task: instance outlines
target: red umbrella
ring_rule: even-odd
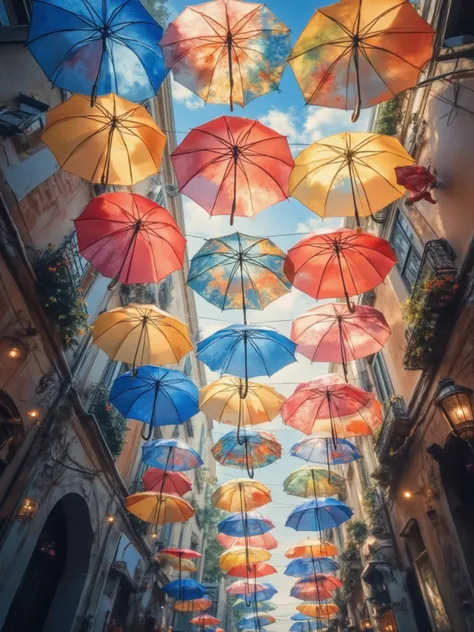
[[[163,555],[167,555],[171,556],[180,557],[184,559],[189,559],[202,558],[202,554],[190,549],[174,548],[161,549],[160,554]]]
[[[189,479],[181,472],[173,472],[156,468],[149,468],[143,476],[144,487],[145,491],[155,491],[182,496],[192,490],[192,485]]]
[[[245,546],[262,548],[268,550],[277,549],[278,543],[274,536],[268,532],[264,534],[246,537],[238,537],[230,536],[220,533],[217,536],[217,542],[227,549],[234,547],[241,547]]]
[[[313,576],[301,579],[296,582],[291,592],[291,596],[292,596],[305,601],[322,600],[330,599],[335,590],[343,586],[342,582],[335,576],[322,573],[324,574],[316,574]]]
[[[211,215],[230,215],[230,224],[233,224],[234,216],[252,217],[267,207],[288,198],[288,188],[289,178],[294,162],[286,137],[256,121],[247,118],[223,116],[193,129],[175,150],[171,157],[179,183],[180,191],[199,204]]]
[[[126,192],[119,193],[107,193],[94,198],[75,221],[80,254],[91,263],[103,276],[113,278],[110,289],[119,281],[124,284],[147,283],[157,283],[174,271],[182,268],[186,241],[173,218],[167,210],[153,201],[140,195]]]
[[[252,563],[239,565],[234,567],[226,573],[228,576],[244,578],[257,578],[262,577],[276,573],[277,571],[271,564],[264,562],[258,562]]]
[[[281,411],[282,418],[286,424],[308,435],[313,434],[324,437],[342,438],[368,435],[382,423],[383,417],[381,404],[376,400],[374,395],[355,386],[346,383],[339,375],[329,374],[300,384],[282,406]]]
[[[219,624],[221,620],[208,614],[201,614],[191,619],[189,623],[203,627],[208,626],[215,626]]]
[[[348,306],[350,307],[349,297],[369,291],[381,283],[398,260],[388,241],[367,233],[362,233],[355,230],[341,229],[326,233],[314,233],[303,239],[289,250],[285,264],[285,273],[294,286],[316,299],[331,298],[345,298]]]
[[[343,303],[329,303],[311,309],[295,319],[292,325],[291,338],[297,345],[297,351],[313,361],[343,363],[345,376],[347,363],[376,353],[382,348],[390,335],[391,331],[382,313],[372,307],[360,305],[353,305],[349,307]]]
[[[266,590],[267,588],[264,584],[245,580],[237,580],[230,585],[226,588],[226,592],[231,595],[252,594]]]

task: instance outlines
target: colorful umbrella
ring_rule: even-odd
[[[211,239],[207,241],[192,259],[187,281],[190,287],[209,302],[222,310],[231,309],[243,309],[244,323],[247,322],[246,313],[248,309],[262,310],[272,302],[290,291],[291,286],[283,270],[286,254],[268,239],[249,236],[238,232],[231,235]]]
[[[168,27],[160,43],[167,67],[172,69],[174,79],[209,103],[229,103],[232,112],[234,102],[244,107],[252,99],[277,89],[291,48],[290,31],[265,5],[229,0],[216,0],[187,8]]]
[[[325,601],[329,600],[333,597],[333,593],[331,591],[325,590],[317,585],[315,585],[311,589],[309,587],[305,590],[298,586],[293,586],[290,592],[290,596],[294,598],[298,599],[302,601]]]
[[[368,434],[382,422],[383,414],[381,405],[375,398],[374,394],[347,383],[338,374],[328,374],[300,384],[290,398],[286,401],[281,410],[282,417],[285,423],[309,435],[315,433],[319,436],[352,436],[360,434]]]
[[[283,484],[284,490],[287,494],[308,498],[315,498],[319,495],[324,496],[333,496],[341,492],[345,485],[344,478],[338,474],[330,473],[327,469],[305,466],[291,473],[285,480]]]
[[[237,630],[258,630],[265,626],[270,625],[276,622],[276,617],[269,615],[258,615],[256,616],[247,616],[240,619],[237,625]]]
[[[150,426],[147,436],[142,435],[145,440],[149,440],[154,428],[169,425],[178,425],[183,423],[199,412],[199,391],[192,380],[179,371],[152,366],[141,366],[136,370],[135,374],[130,372],[125,373],[116,378],[111,388],[109,400],[125,418],[140,421]]]
[[[200,205],[211,215],[230,215],[230,225],[234,223],[234,216],[252,217],[269,206],[288,198],[288,181],[294,162],[286,137],[256,121],[250,119],[224,116],[193,129],[173,153],[171,157],[181,191]],[[281,262],[273,261],[278,272],[281,266]],[[283,275],[281,281],[286,286],[286,280]],[[210,254],[217,254],[218,250],[212,250]],[[280,250],[273,245],[276,254]],[[255,250],[254,255],[260,254]]]
[[[140,492],[127,497],[125,500],[127,510],[131,513],[139,518],[156,526],[169,523],[174,523],[185,522],[195,514],[194,509],[188,502],[177,496],[173,496],[168,494],[152,492]]]
[[[149,365],[176,364],[193,348],[186,325],[177,319],[153,305],[148,305],[131,303],[125,307],[119,307],[100,314],[96,319],[92,329],[93,340],[112,360],[126,363],[132,366],[134,370],[137,366]]]
[[[188,601],[200,599],[206,595],[206,588],[194,579],[184,578],[186,579],[181,579],[175,580],[163,586],[162,589],[169,597],[182,601]]]
[[[289,632],[312,632],[316,630],[322,630],[328,627],[323,623],[314,619],[313,620],[307,619],[297,621],[290,626]]]
[[[260,507],[272,501],[270,491],[264,484],[257,481],[242,479],[235,479],[225,483],[216,489],[211,497],[213,504],[217,507],[226,511],[233,512],[246,512]]]
[[[182,441],[178,439],[159,439],[143,445],[142,448],[142,461],[146,464],[159,469],[171,472],[182,472],[197,468],[202,467],[204,463],[198,452]]]
[[[163,470],[152,467],[147,470],[143,477],[144,491],[162,491],[168,494],[176,494],[179,496],[183,496],[192,490],[192,485],[189,479],[182,473]]]
[[[312,621],[314,624],[313,618],[307,615],[304,615],[300,613],[298,613],[296,614],[291,616],[290,619],[294,621]]]
[[[309,501],[295,508],[291,513],[284,526],[292,528],[298,531],[320,531],[338,526],[351,518],[353,514],[353,510],[348,506],[341,502],[333,498],[318,498]]]
[[[252,562],[238,565],[227,571],[227,575],[231,577],[250,578],[258,578],[277,573],[277,570],[270,564],[263,562]]]
[[[217,625],[221,622],[221,620],[208,614],[200,615],[193,618],[189,621],[190,624],[197,625],[201,627],[205,627]]]
[[[252,600],[256,602],[266,601],[274,596],[278,592],[271,584],[264,582],[250,582],[246,580],[238,580],[225,589],[228,594],[229,594],[247,598],[250,594]]]
[[[372,215],[404,195],[405,188],[397,183],[394,169],[398,166],[412,164],[414,160],[395,137],[376,134],[344,132],[321,140],[313,144],[298,155],[290,179],[289,188],[291,196],[297,199],[312,211],[322,217],[331,217],[354,216],[359,227],[360,217]]]
[[[330,599],[335,590],[339,589],[343,586],[342,582],[336,577],[328,574],[318,574],[298,580],[291,591],[291,596],[306,601],[314,601]]]
[[[131,186],[153,175],[159,171],[166,140],[165,136],[143,106],[137,105],[111,94],[97,99],[92,107],[89,98],[76,94],[47,113],[46,124],[41,138],[54,155],[61,168],[90,182],[106,185],[116,185]]]
[[[339,565],[329,557],[321,557],[317,558],[313,557],[307,558],[296,558],[291,561],[284,572],[284,575],[296,577],[305,577],[309,576],[312,577],[317,573],[335,572],[339,569]]]
[[[368,0],[341,0],[336,3],[317,10],[299,37],[289,57],[289,62],[308,104],[354,111],[351,121],[356,121],[362,108],[368,108],[416,85],[419,75],[432,55],[434,30],[407,0],[385,0],[375,3]]]
[[[217,536],[217,542],[222,546],[226,548],[244,546],[248,546],[267,549],[270,550],[277,548],[278,542],[271,533],[267,533],[260,535],[245,537],[234,537],[219,533]]]
[[[165,564],[180,572],[197,572],[197,567],[191,560],[178,558],[173,556],[160,553],[158,559]]]
[[[237,566],[248,565],[252,563],[268,561],[271,557],[271,555],[267,550],[250,547],[241,547],[237,548],[234,548],[224,552],[219,556],[219,566],[225,573]]]
[[[345,439],[338,439],[334,445],[332,440],[315,436],[308,436],[293,445],[290,450],[290,454],[306,461],[319,464],[336,465],[347,464],[362,457],[356,446]]]
[[[260,612],[271,612],[277,609],[277,606],[273,602],[269,601],[265,601],[257,602],[247,606],[243,600],[239,599],[232,606],[232,610],[236,613],[246,613],[253,614],[255,611]]]
[[[78,218],[74,220],[80,253],[86,259],[104,276],[113,279],[108,289],[113,288],[119,280],[122,284],[149,283],[157,283],[173,272],[183,267],[186,240],[180,231],[174,219],[167,210],[150,199],[137,194],[123,192],[104,194],[92,199]]]
[[[285,264],[285,273],[295,287],[316,299],[331,298],[345,298],[349,309],[353,309],[348,297],[369,291],[381,283],[398,260],[388,241],[368,233],[361,233],[356,230],[340,229],[331,232],[313,233],[300,241],[289,250]]]
[[[225,435],[212,447],[211,451],[217,462],[224,466],[242,469],[246,468],[250,478],[253,478],[255,469],[265,467],[273,463],[281,457],[282,453],[282,448],[275,436],[267,432],[259,432],[249,429],[240,429],[238,430],[233,430]]]
[[[318,539],[310,538],[306,538],[294,546],[289,548],[285,553],[286,557],[291,559],[298,558],[323,558],[336,555],[337,553],[337,549],[335,545],[330,542],[325,542]]]
[[[212,606],[212,601],[207,598],[200,598],[192,600],[186,601],[177,601],[174,606],[175,610],[182,612],[200,612],[204,611],[208,609]]]
[[[112,92],[124,98],[140,102],[155,96],[167,74],[161,49],[156,44],[164,34],[161,26],[153,19],[138,0],[91,0],[66,4],[60,0],[43,0],[34,2],[28,36],[28,47],[52,84],[70,92],[88,95],[93,103],[96,96],[102,96]]]
[[[339,607],[334,603],[328,603],[324,604],[318,603],[305,603],[297,606],[297,610],[301,613],[312,617],[317,618],[331,619],[335,617],[339,611]]]
[[[169,556],[188,560],[193,559],[202,558],[202,554],[193,550],[189,549],[177,548],[165,548],[160,551],[160,554]]]
[[[217,526],[218,532],[226,535],[238,537],[262,535],[274,529],[275,525],[267,518],[258,512],[245,513],[243,519],[240,513],[234,514],[227,517],[220,521]]]

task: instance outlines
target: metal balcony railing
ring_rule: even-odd
[[[402,443],[409,431],[410,419],[402,397],[397,396],[391,399],[386,408],[386,411],[380,433],[375,446],[375,451],[380,462],[384,463],[390,455],[390,452],[397,449]]]
[[[88,261],[81,256],[78,245],[76,232],[73,232],[61,245],[58,250],[64,257],[68,264],[69,275],[73,284],[76,288],[80,287],[85,276],[91,267]]]

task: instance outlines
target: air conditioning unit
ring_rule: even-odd
[[[176,185],[172,184],[166,184],[164,188],[165,188],[166,194],[170,197],[175,197],[179,195],[179,189]]]

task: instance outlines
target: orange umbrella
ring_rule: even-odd
[[[336,546],[330,542],[321,541],[313,538],[306,538],[294,546],[289,548],[285,553],[285,556],[290,559],[304,557],[328,557],[336,555],[337,551]]]
[[[317,619],[321,619],[325,618],[329,619],[334,618],[339,611],[339,607],[334,603],[328,603],[324,604],[318,603],[304,603],[297,606],[297,610],[303,614]]]
[[[204,611],[208,609],[212,606],[212,602],[207,598],[200,598],[195,600],[183,601],[179,601],[175,603],[174,608],[181,612],[200,612]]]
[[[270,491],[265,485],[254,480],[246,479],[235,479],[225,483],[216,489],[211,498],[215,506],[226,511],[233,512],[240,512],[251,511],[271,502],[271,496]]]
[[[189,623],[203,627],[208,626],[214,626],[220,624],[221,620],[208,614],[200,615],[195,617],[191,619]]]
[[[277,573],[277,569],[269,563],[263,562],[254,562],[247,564],[243,564],[235,566],[225,573],[229,576],[243,578],[257,578],[266,576]]]

